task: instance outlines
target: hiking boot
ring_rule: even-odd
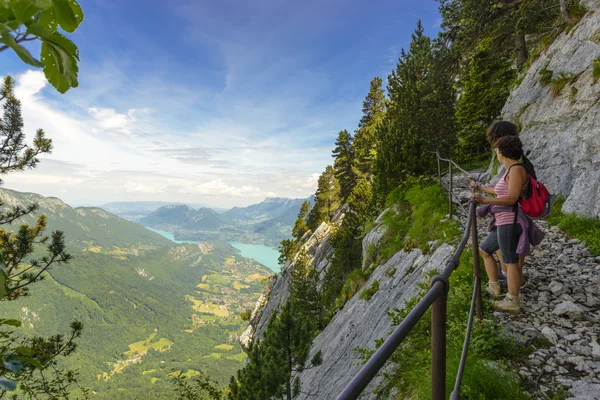
[[[498,279],[500,286],[500,287],[505,289],[508,287],[507,282],[507,277],[504,273],[504,272],[500,270],[498,274]]]
[[[488,283],[485,288],[486,292],[494,299],[497,299],[501,297],[501,288],[499,283]]]
[[[506,313],[512,315],[516,315],[520,314],[520,298],[511,298],[507,295],[503,300],[497,301],[492,302],[491,308],[495,311]]]

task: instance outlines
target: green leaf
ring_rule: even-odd
[[[37,67],[43,67],[43,64],[32,56],[26,48],[17,43],[14,37],[8,32],[2,32],[0,42],[4,43],[14,50],[21,60],[30,65]]]
[[[5,5],[0,5],[0,22],[6,23],[15,19],[15,17],[13,11]]]
[[[0,377],[0,389],[4,390],[5,391],[12,391],[16,390],[17,385],[15,381],[9,380],[5,378]]]
[[[11,3],[14,14],[18,22],[22,24],[25,24],[32,21],[33,17],[38,13],[52,6],[52,0],[12,0]]]
[[[54,6],[55,16],[58,23],[64,30],[71,33],[75,31],[83,20],[84,17],[83,12],[76,0],[54,0]]]
[[[13,319],[0,319],[0,325],[7,325],[16,327],[20,327],[21,325],[21,321]]]
[[[40,25],[49,30],[53,32],[57,31],[58,25],[58,24],[56,20],[54,12],[54,8],[50,8],[46,10],[45,10],[40,13],[40,17],[38,21],[39,25]]]
[[[71,88],[79,86],[77,78],[78,72],[78,54],[75,46],[74,53],[72,47],[67,45],[68,49],[58,43],[44,40],[41,49],[42,61],[44,65],[44,72],[47,79],[60,93],[64,93]],[[72,42],[68,41],[74,46]]]
[[[36,359],[32,358],[24,357],[19,357],[19,361],[20,360],[24,363],[30,364],[31,365],[40,370],[42,370],[44,369],[40,361]]]

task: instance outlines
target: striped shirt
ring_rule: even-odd
[[[499,212],[495,214],[496,224],[498,226],[507,225],[511,225],[514,223],[515,213],[513,212]],[[498,198],[508,196],[508,185],[506,181],[506,177],[509,173],[507,171],[494,187],[494,191]]]

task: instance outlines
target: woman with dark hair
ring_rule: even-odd
[[[488,181],[487,186],[479,186],[479,190],[493,194],[493,188],[504,175],[506,171],[504,167],[494,153],[490,166],[486,172],[479,174],[474,174],[468,178],[479,182]],[[518,130],[515,124],[510,121],[500,120],[493,123],[488,129],[486,135],[493,149],[497,141],[501,138],[511,136],[518,137]],[[500,248],[496,253],[496,255],[501,266],[501,270],[499,278],[502,284],[506,287],[506,278],[507,270],[503,260]],[[521,285],[525,284],[525,280],[522,273],[524,262],[524,256],[521,255],[518,262],[521,273]]]
[[[521,268],[519,268],[519,255],[517,251],[521,237],[525,232],[521,224],[517,222],[516,208],[515,207],[528,181],[528,173],[520,161],[523,155],[522,144],[518,136],[505,136],[498,139],[494,144],[497,158],[506,171],[494,187],[482,187],[472,181],[470,186],[489,194],[494,194],[498,197],[485,197],[479,194],[472,195],[479,203],[494,206],[503,206],[505,207],[487,208],[495,217],[495,229],[492,229],[480,246],[480,252],[484,259],[485,266],[489,279],[489,283],[486,289],[493,297],[498,298],[502,295],[498,279],[498,268],[492,254],[499,249],[502,254],[502,259],[507,269],[508,293],[504,300],[495,302],[491,305],[495,310],[512,314],[520,314],[520,304],[519,293],[521,281]]]

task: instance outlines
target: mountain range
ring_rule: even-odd
[[[192,208],[204,208],[202,207],[212,208],[215,212],[219,213],[227,211],[227,209],[211,207],[205,204],[187,203],[173,202],[151,201],[130,201],[128,202],[112,202],[100,206],[100,208],[104,209],[123,218],[127,219],[134,222],[138,222],[142,218],[146,216],[161,207],[171,205],[186,205]]]
[[[220,214],[209,208],[203,207],[195,209],[187,205],[166,205],[159,208],[139,220],[140,224],[157,229],[173,232],[176,240],[213,240],[236,241],[273,246],[277,246],[281,240],[289,238],[298,213],[302,203],[307,200],[313,203],[313,197],[305,199],[269,198],[260,203],[246,207],[235,207]]]

